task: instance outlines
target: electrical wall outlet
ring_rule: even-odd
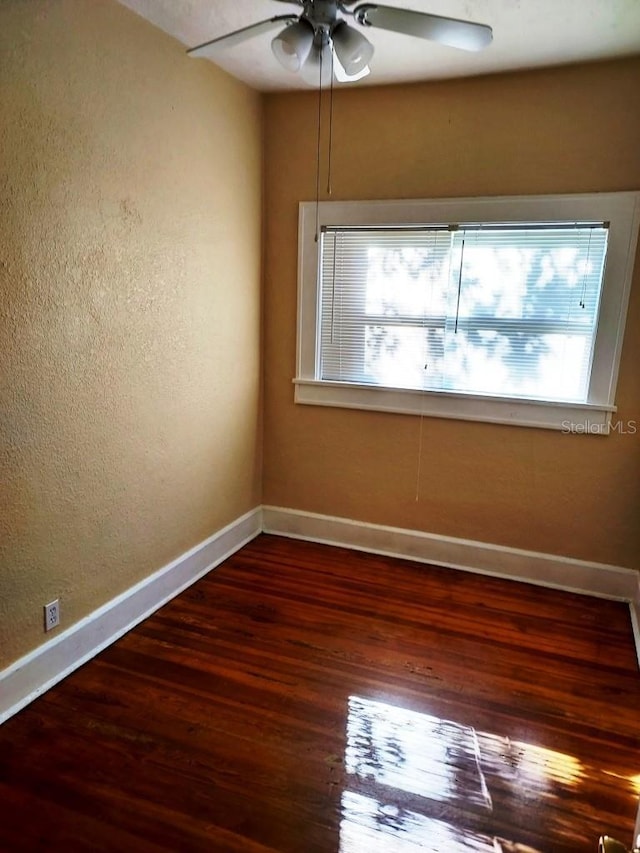
[[[44,606],[44,619],[45,631],[49,631],[58,626],[60,621],[59,600],[57,599]]]

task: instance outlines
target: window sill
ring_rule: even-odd
[[[421,392],[412,390],[296,378],[295,383],[295,402],[299,404],[346,408],[405,414],[559,430],[566,433],[605,435],[609,434],[614,406],[585,403],[574,403],[543,401],[446,392]]]

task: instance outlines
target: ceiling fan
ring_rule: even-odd
[[[299,14],[279,15],[242,28],[189,49],[187,53],[192,57],[214,56],[218,49],[232,47],[256,36],[285,27],[271,41],[273,53],[283,67],[292,72],[300,72],[304,80],[312,85],[326,85],[334,76],[340,82],[357,81],[370,73],[369,65],[375,49],[357,27],[366,29],[371,27],[421,38],[464,50],[475,51],[483,49],[492,42],[492,29],[488,25],[373,3],[362,3],[352,8],[357,0],[277,0],[303,8]],[[352,24],[347,23],[345,16],[354,19]]]

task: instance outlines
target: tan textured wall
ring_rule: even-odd
[[[65,627],[261,502],[260,331],[262,108],[259,96],[209,64],[188,59],[179,44],[111,0],[1,0],[0,21],[0,668],[44,640],[41,605],[58,596]]]
[[[265,393],[265,503],[640,568],[640,435],[566,436],[558,432],[425,418],[420,501],[415,501],[420,420],[416,417],[293,405],[292,379],[295,368],[297,202],[315,198],[316,96],[303,93],[269,95],[266,108],[267,219]],[[635,99],[640,87],[640,59],[615,63],[405,87],[343,90],[336,95],[333,129],[333,198],[368,199],[586,192],[640,189],[640,114]],[[620,420],[640,418],[640,265],[638,261],[617,398]]]

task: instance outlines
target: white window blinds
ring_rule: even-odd
[[[320,270],[318,379],[414,390],[462,392],[546,400],[587,401],[607,243],[607,223],[563,223],[510,225],[323,227],[320,243]]]

